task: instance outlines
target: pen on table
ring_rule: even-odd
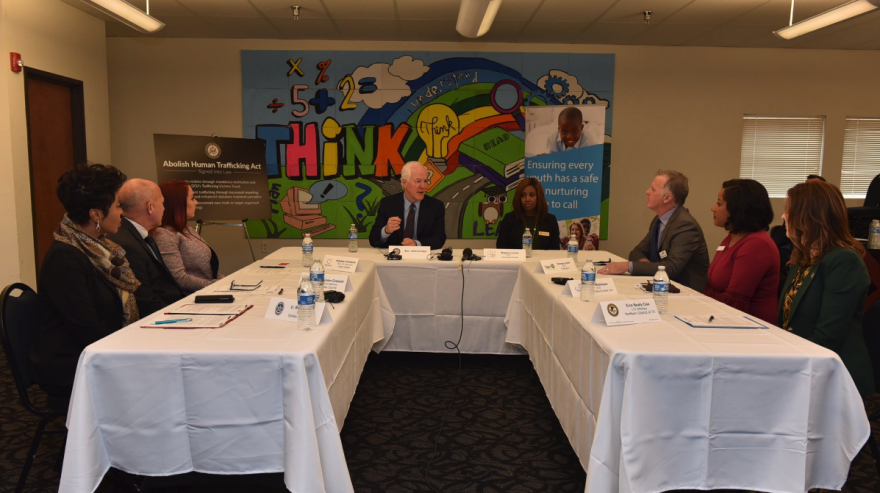
[[[183,319],[179,319],[167,320],[159,321],[155,322],[156,325],[169,324],[170,324],[178,322],[187,322],[192,320],[190,319],[187,318]]]
[[[266,265],[261,265],[260,268],[279,269],[283,269],[286,267],[282,266]]]
[[[715,317],[714,316],[710,316],[708,319],[708,323],[714,322],[713,321]]]

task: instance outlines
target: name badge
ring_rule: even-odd
[[[725,250],[725,247],[723,246],[718,246],[716,249],[716,251],[720,252]]]
[[[642,299],[640,300],[625,300],[604,302],[600,302],[594,317],[604,319],[607,326],[617,326],[662,321],[653,299]]]
[[[545,231],[539,231],[539,236],[550,236],[549,232]]]
[[[667,257],[667,252],[664,250],[659,252],[659,257],[662,259],[666,259]]]

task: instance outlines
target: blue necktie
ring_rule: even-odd
[[[650,262],[659,262],[659,235],[661,222],[659,218],[658,218],[655,224],[652,232],[652,236],[650,256]]]

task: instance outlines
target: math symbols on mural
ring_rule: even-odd
[[[295,61],[290,58],[287,62],[291,67],[288,73],[288,77],[294,73],[297,73],[300,77],[304,77],[304,72],[300,69],[298,65],[302,62],[302,58],[300,58]]]
[[[320,70],[320,72],[315,81],[315,85],[318,85],[329,80],[329,76],[325,74],[326,71],[329,67],[332,62],[332,59],[328,59],[327,61],[319,62],[316,67]]]
[[[277,98],[274,98],[271,103],[267,105],[267,109],[271,109],[273,113],[277,113],[278,109],[283,107],[285,103],[279,103]]]
[[[431,192],[446,176],[431,160],[427,160],[425,164],[428,173],[427,186],[426,191]]]

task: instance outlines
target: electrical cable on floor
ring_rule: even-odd
[[[447,418],[455,401],[457,390],[461,382],[462,357],[459,345],[462,339],[464,322],[464,306],[465,278],[464,270],[460,263],[459,268],[461,272],[462,280],[461,300],[460,302],[461,314],[460,333],[457,341],[455,342],[448,340],[444,343],[447,348],[456,350],[458,354],[458,367],[457,380],[453,390],[452,398],[441,421],[440,428],[435,438],[434,445],[430,460],[425,470],[425,483],[434,491],[439,493],[439,490],[430,482],[428,477],[431,465],[433,463],[439,444],[439,440]],[[471,265],[469,261],[468,268]]]

